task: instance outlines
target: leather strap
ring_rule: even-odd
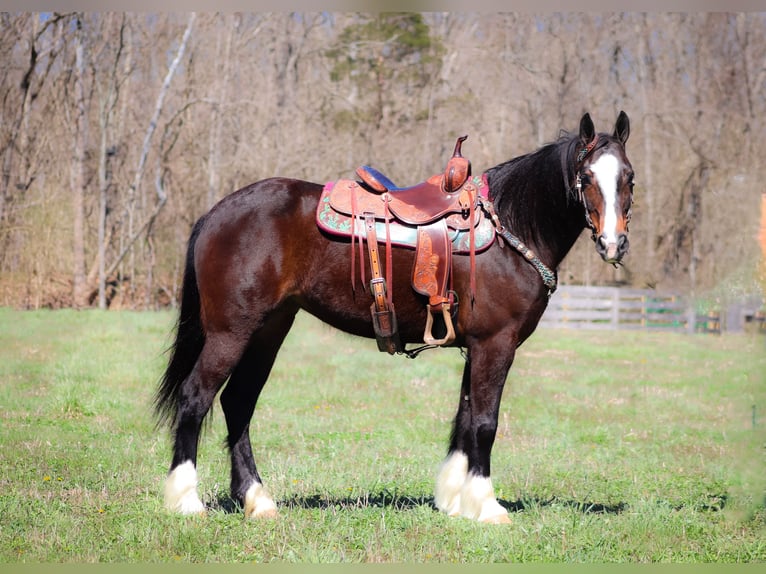
[[[550,297],[557,287],[557,275],[556,271],[552,270],[543,263],[535,253],[518,238],[507,230],[502,224],[495,211],[492,201],[485,198],[482,202],[482,207],[489,213],[492,220],[496,227],[496,233],[502,237],[508,244],[516,250],[537,270],[541,277],[545,286],[548,288],[548,296]],[[502,247],[502,241],[498,244]]]
[[[416,291],[428,297],[426,328],[424,334],[424,342],[429,345],[444,345],[451,344],[456,337],[451,315],[451,301],[454,294],[448,293],[447,286],[448,282],[451,277],[452,257],[452,246],[448,234],[445,219],[428,225],[420,226],[418,230],[418,240],[412,284]],[[433,313],[442,313],[446,335],[438,340],[433,337],[432,329],[434,324]]]
[[[594,150],[596,146],[599,141],[599,136],[600,135],[596,134],[591,141],[582,148],[578,154],[575,161],[575,173],[579,176],[580,171],[582,168],[586,159],[587,159]]]
[[[378,312],[382,312],[387,310],[386,286],[380,270],[380,266],[378,246],[374,215],[365,211],[364,216],[368,248],[372,277],[370,283],[370,287],[374,301],[375,307]]]

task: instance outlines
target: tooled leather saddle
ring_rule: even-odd
[[[475,254],[489,247],[494,240],[495,231],[491,220],[485,217],[480,204],[482,197],[486,198],[488,190],[485,177],[471,175],[471,162],[462,156],[461,147],[467,136],[458,137],[453,153],[443,173],[432,176],[425,181],[411,187],[400,188],[376,169],[365,165],[355,170],[360,181],[342,180],[325,185],[317,210],[317,225],[328,233],[351,238],[351,282],[354,289],[356,278],[355,262],[357,241],[361,280],[365,283],[363,242],[367,243],[371,274],[370,289],[373,298],[371,313],[379,350],[390,353],[405,352],[400,340],[392,295],[392,245],[414,248],[416,254],[412,277],[412,289],[428,298],[424,342],[428,346],[450,345],[456,337],[452,319],[457,309],[457,299],[450,286],[453,253],[470,255],[471,261],[471,297],[475,292]],[[386,249],[386,273],[384,279],[378,249],[381,235]],[[434,313],[440,325],[435,328]],[[440,331],[439,336],[434,335],[436,328]]]

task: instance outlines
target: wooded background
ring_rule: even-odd
[[[766,177],[763,158],[766,140],[766,15],[754,13],[627,14],[401,13],[165,13],[0,13],[0,305],[155,308],[177,301],[186,242],[193,222],[224,195],[258,179],[279,175],[321,182],[350,176],[362,162],[376,166],[402,186],[441,171],[458,135],[470,134],[462,149],[477,173],[557,138],[561,129],[576,130],[581,115],[589,110],[599,131],[610,131],[621,108],[631,117],[631,136],[626,149],[636,171],[635,204],[626,267],[615,269],[602,263],[585,233],[560,269],[561,283],[670,288],[698,295],[732,296],[757,287],[759,208]]]

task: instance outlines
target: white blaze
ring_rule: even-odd
[[[616,157],[610,154],[604,154],[595,162],[590,167],[600,188],[604,201],[604,219],[602,232],[608,244],[615,244],[617,240],[617,179],[619,171],[619,163]]]

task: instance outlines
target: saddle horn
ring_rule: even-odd
[[[471,175],[471,165],[470,161],[462,156],[461,149],[462,143],[469,137],[465,135],[457,138],[456,144],[452,156],[448,162],[444,174],[442,188],[445,193],[451,193],[459,189]]]

